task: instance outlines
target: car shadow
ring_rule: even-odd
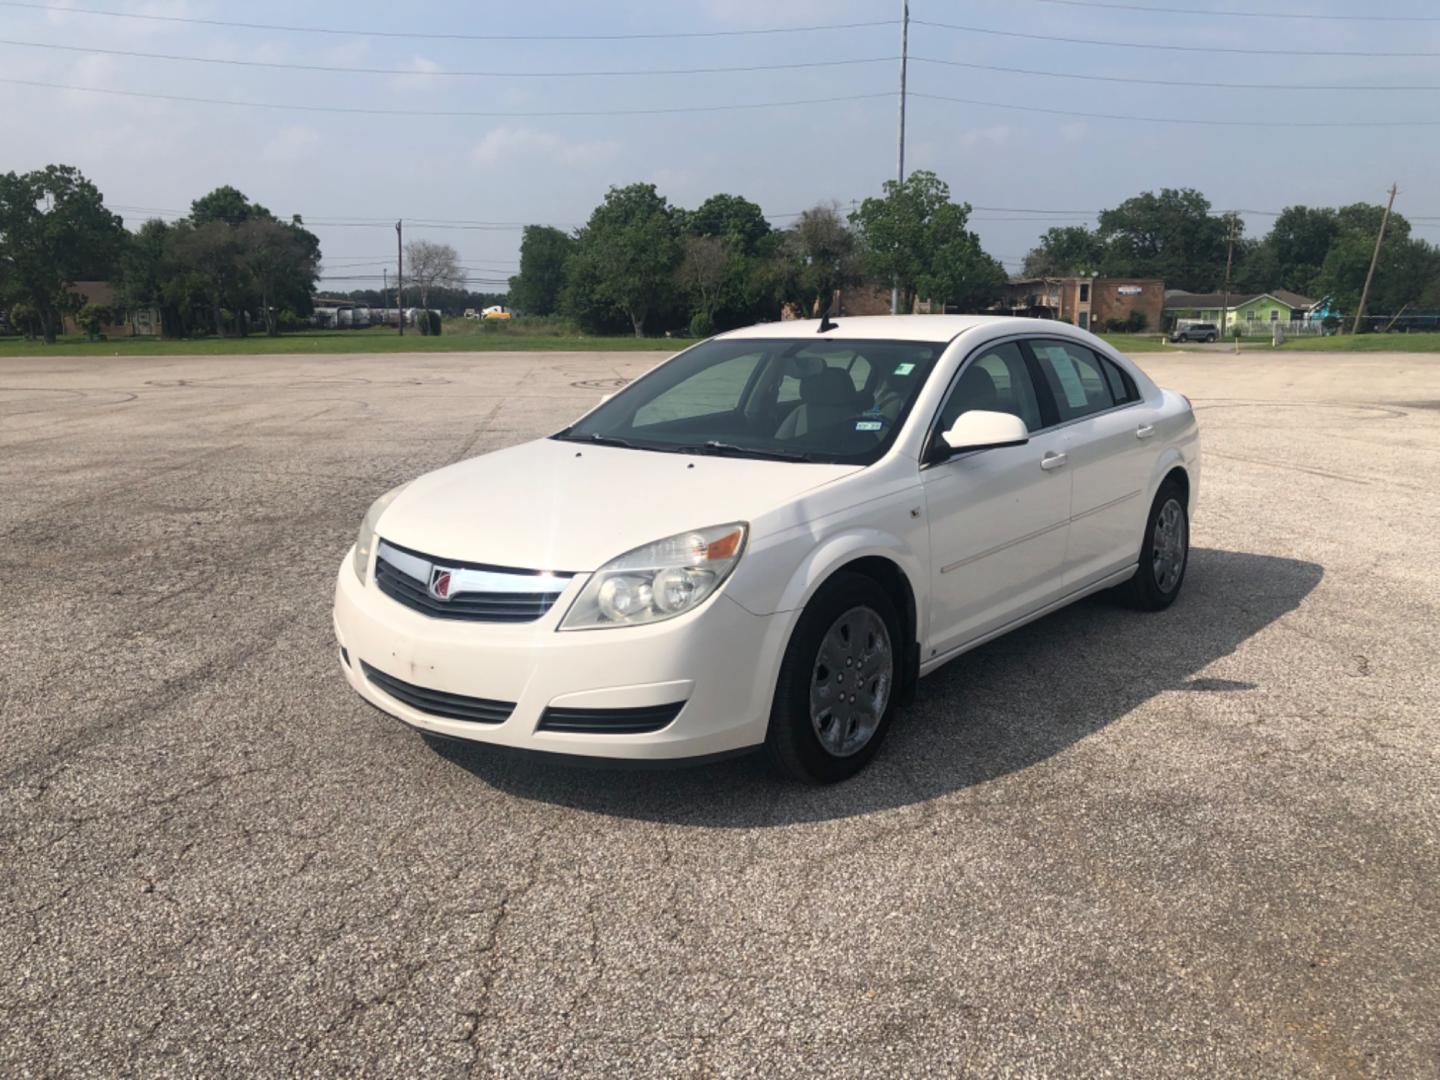
[[[1182,598],[1164,613],[1136,613],[1101,595],[1076,604],[965,654],[920,682],[914,702],[901,711],[882,751],[864,773],[824,789],[797,784],[773,774],[758,755],[697,767],[645,770],[565,765],[546,761],[543,755],[502,753],[478,744],[438,743],[435,752],[479,779],[517,797],[613,816],[707,827],[760,827],[839,818],[923,802],[1042,762],[1164,692],[1246,693],[1256,684],[1196,675],[1299,605],[1324,577],[1321,565],[1292,559],[1213,549],[1193,549]]]

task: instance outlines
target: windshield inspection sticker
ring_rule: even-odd
[[[916,365],[913,363],[900,363],[894,370],[894,374],[900,376],[907,376],[913,371]]]
[[[883,426],[883,422],[878,420],[870,421],[865,421],[856,421],[854,425],[854,430],[858,432],[864,432],[877,431],[881,430]]]

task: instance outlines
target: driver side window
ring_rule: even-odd
[[[1027,364],[1018,346],[1012,342],[992,347],[968,363],[940,410],[938,432],[947,431],[964,412],[980,410],[1008,413],[1022,419],[1029,431],[1036,431],[1043,426],[1037,395]]]

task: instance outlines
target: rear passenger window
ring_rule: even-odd
[[[1127,400],[1125,396],[1116,394],[1105,368],[1105,361],[1085,347],[1052,340],[1037,340],[1030,343],[1056,404],[1061,422],[1081,418],[1110,408]],[[1120,389],[1124,390],[1123,374],[1115,371],[1120,378]]]
[[[1139,400],[1138,390],[1130,376],[1126,373],[1116,364],[1104,356],[1097,356],[1104,371],[1112,396],[1118,405]]]

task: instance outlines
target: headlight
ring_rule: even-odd
[[[381,496],[374,502],[362,520],[354,549],[353,564],[355,572],[361,583],[365,583],[370,560],[375,546],[377,523],[382,513],[408,485],[408,483],[395,488]]]
[[[745,523],[734,523],[682,533],[644,546],[616,558],[594,573],[562,622],[560,629],[604,628],[651,623],[677,616],[700,605],[719,588],[738,562],[748,532]]]

